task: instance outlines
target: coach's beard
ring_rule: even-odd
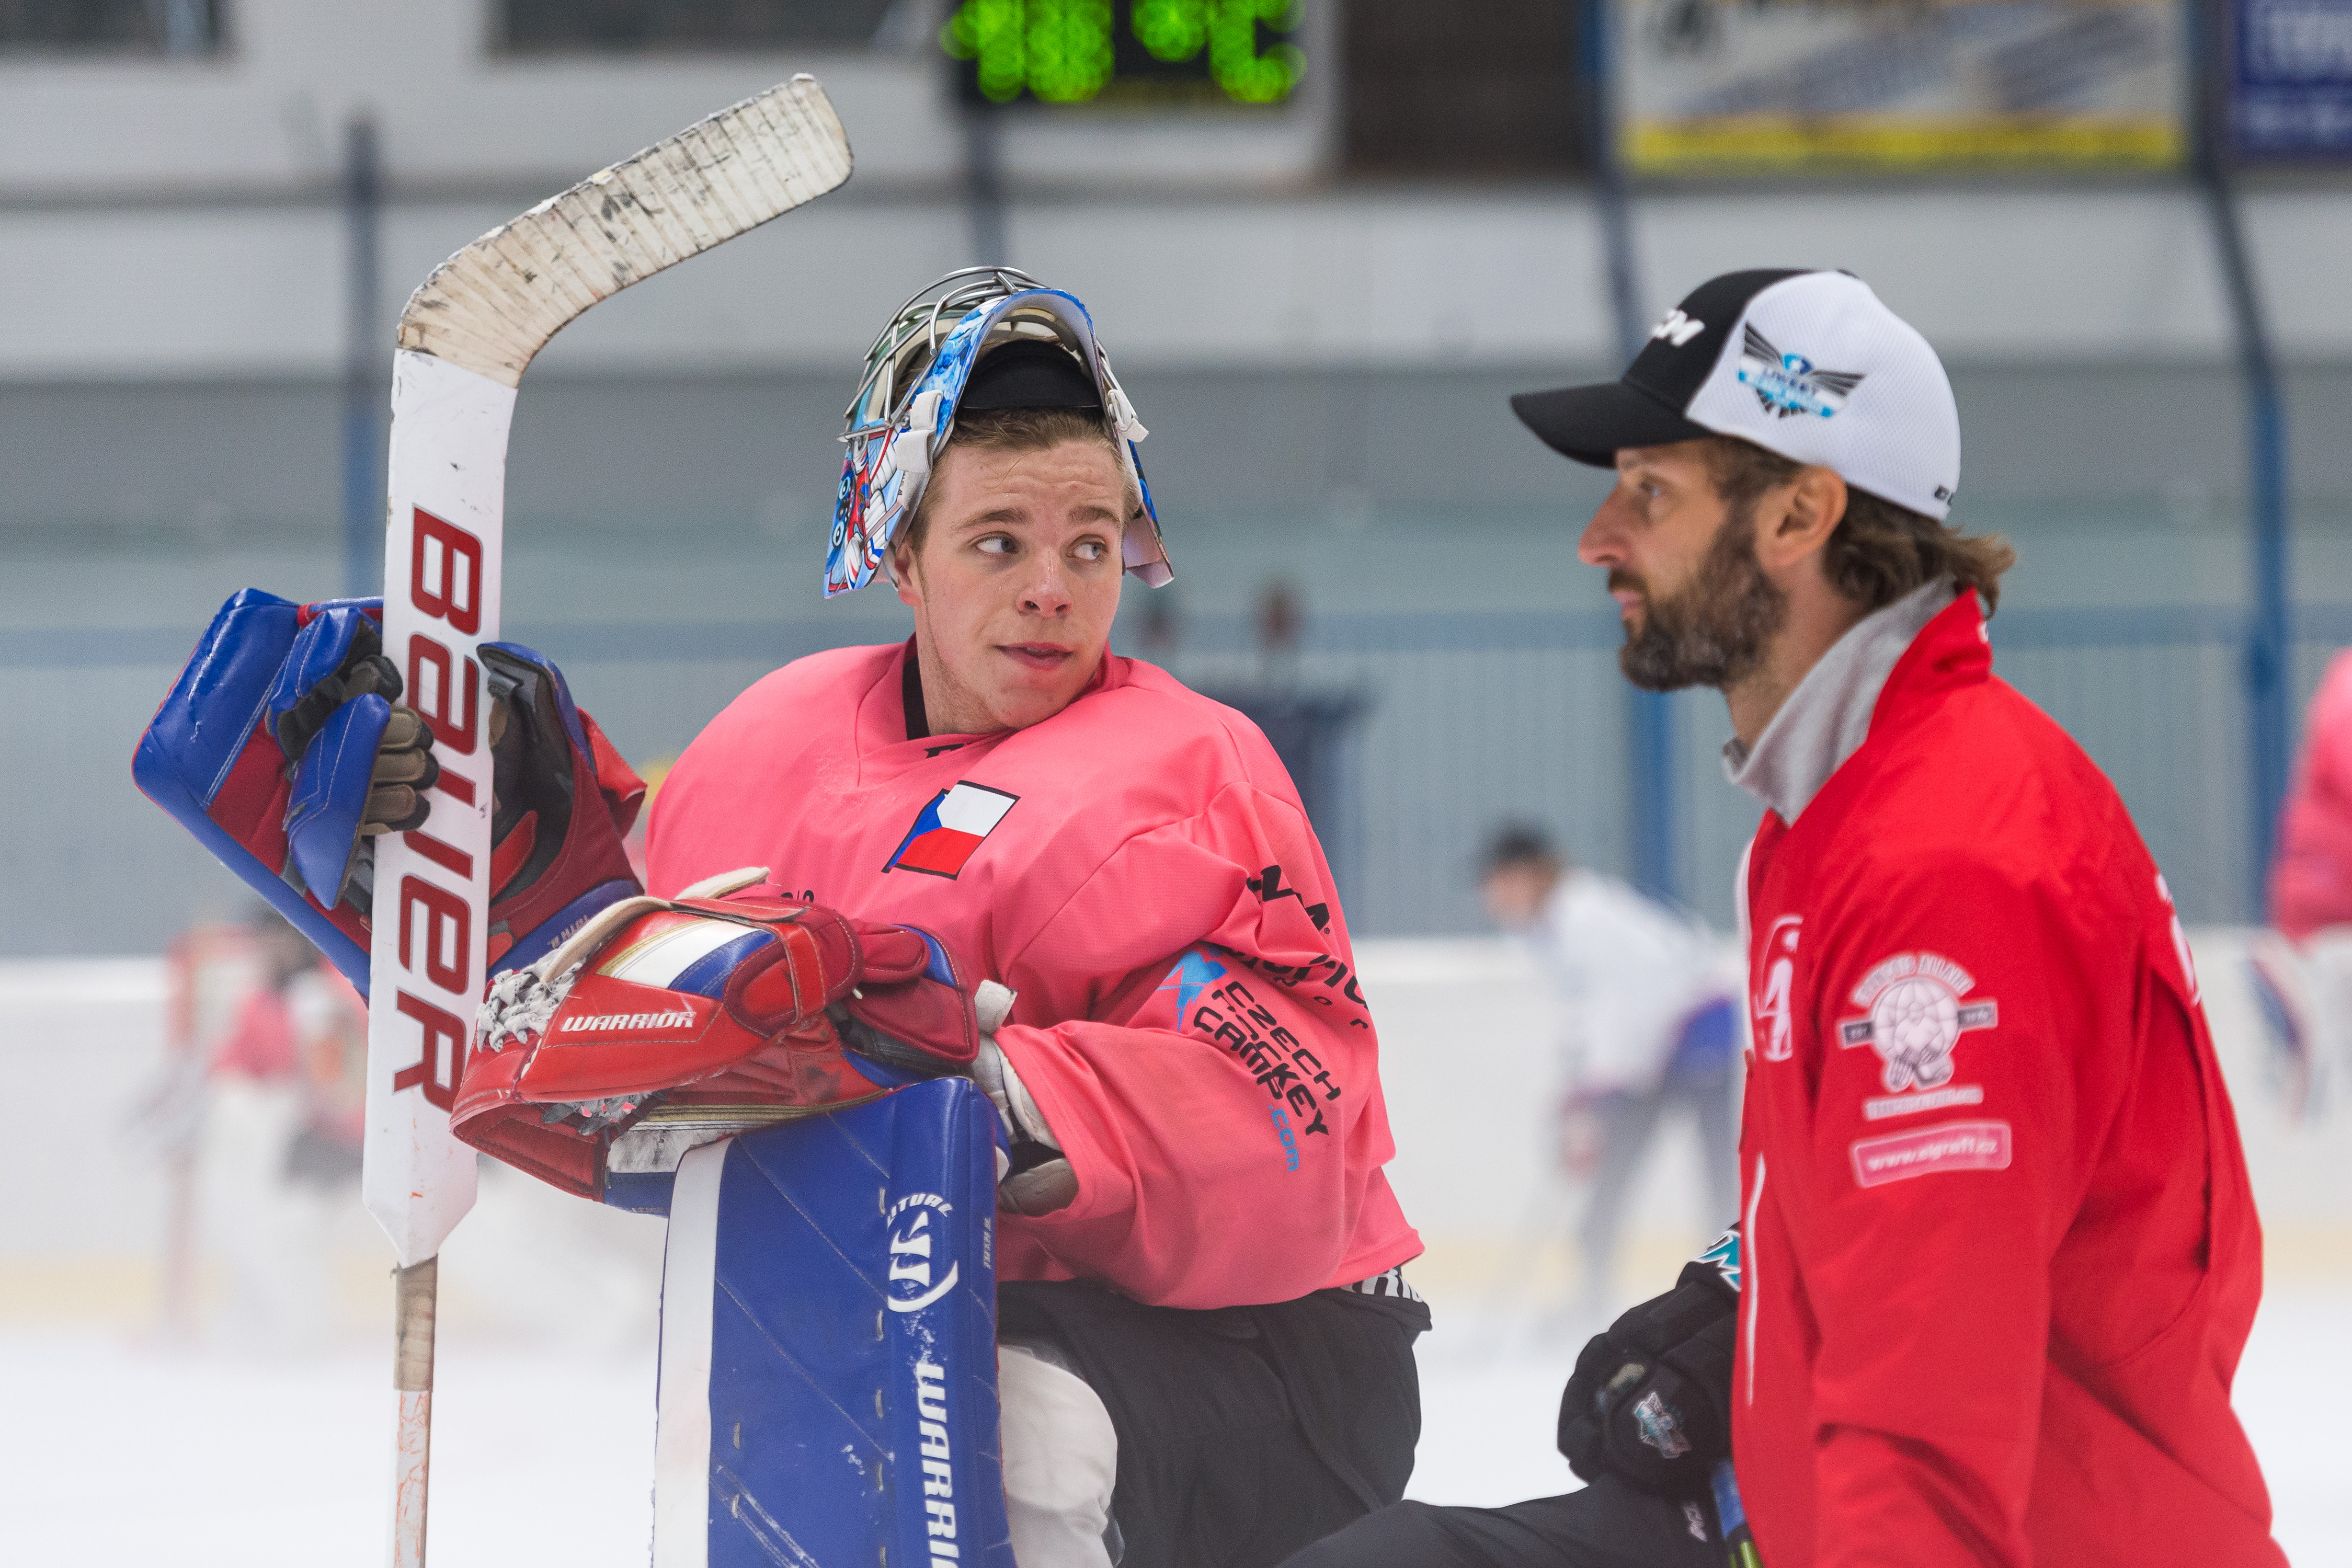
[[[1621,672],[1639,688],[1664,693],[1696,685],[1726,689],[1758,667],[1768,642],[1780,626],[1786,612],[1786,596],[1764,575],[1755,551],[1752,508],[1736,508],[1721,527],[1693,580],[1671,599],[1646,598],[1639,629],[1631,632],[1620,654]],[[1628,573],[1612,572],[1610,586],[1639,582]]]

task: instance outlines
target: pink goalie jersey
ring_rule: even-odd
[[[1280,1301],[1380,1273],[1422,1250],[1381,1172],[1393,1152],[1379,1080],[1377,1041],[1327,865],[1287,773],[1254,725],[1149,664],[1111,655],[1073,705],[1040,725],[994,735],[908,737],[901,678],[912,644],[838,650],[798,661],[751,687],[689,746],[660,791],[648,836],[648,890],[664,895],[716,873],[764,864],[772,883],[862,919],[915,925],[942,938],[971,971],[1017,992],[1010,1021],[996,1036],[1069,1156],[1079,1184],[1075,1203],[1044,1218],[1001,1215],[1000,1278],[1097,1280],[1147,1303],[1194,1308]]]
[[[2326,927],[2352,925],[2352,651],[2333,658],[2306,716],[2306,737],[2291,792],[2282,813],[2270,886],[2273,925],[2299,943]]]

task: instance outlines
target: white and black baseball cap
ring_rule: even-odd
[[[1517,415],[1548,445],[1577,461],[1607,468],[1622,448],[1659,445],[1716,434],[1740,437],[1796,462],[1828,467],[1859,488],[1938,520],[1947,517],[1958,479],[1960,446],[1956,402],[1940,361],[1924,338],[1885,307],[1864,282],[1843,271],[1768,269],[1725,274],[1699,286],[1652,329],[1651,339],[1619,382],[1519,394],[1511,400]]]

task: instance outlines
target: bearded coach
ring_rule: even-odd
[[[2169,892],[2111,784],[2060,727],[1994,674],[1987,622],[2012,550],[1948,526],[1961,446],[1953,392],[1931,347],[1847,273],[1748,271],[1712,279],[1682,302],[1619,382],[1524,396],[1514,406],[1538,436],[1572,459],[1614,468],[1618,484],[1581,537],[1580,559],[1604,570],[1628,633],[1621,667],[1644,689],[1714,686],[1729,707],[1727,772],[1765,809],[1738,889],[1748,945],[1753,1052],[1741,1137],[1743,1258],[1729,1416],[1735,1463],[1759,1549],[1769,1564],[2279,1563],[2260,1470],[2230,1405],[2230,1385],[2260,1296],[2260,1239],[2239,1138]]]
[[[2110,782],[2055,723],[1994,674],[1987,623],[2014,551],[1949,526],[1960,448],[1956,401],[1935,351],[1853,276],[1833,271],[1745,271],[1709,280],[1668,315],[1620,382],[1519,396],[1516,412],[1548,445],[1617,477],[1579,544],[1622,610],[1623,674],[1649,691],[1713,686],[1729,708],[1727,773],[1764,809],[1737,889],[1748,950],[1752,1049],[1743,1112],[1739,1232],[1587,1348],[1562,1407],[1562,1449],[1596,1487],[1504,1510],[1388,1509],[1299,1558],[1318,1567],[1686,1563],[1701,1521],[1625,1506],[1632,1487],[1704,1503],[1727,1435],[1738,1486],[1713,1488],[1717,1541],[1741,1504],[1767,1568],[2280,1564],[2263,1476],[2231,1406],[2231,1383],[2260,1297],[2260,1238],[2237,1129],[2203,1017],[2193,962],[2166,885]]]

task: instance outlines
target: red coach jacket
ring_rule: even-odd
[[[1754,1047],[1742,1134],[1742,1212],[1747,1240],[1733,1403],[1737,1472],[1768,1568],[1890,1565],[2280,1564],[2263,1477],[2230,1405],[2231,1382],[2260,1296],[2259,1233],[2233,1115],[2203,1018],[2189,949],[2165,885],[2111,784],[2053,721],[1995,677],[1976,595],[1966,592],[1928,623],[1897,662],[1874,706],[1867,737],[1790,825],[1768,813],[1752,844],[1746,882]]]

